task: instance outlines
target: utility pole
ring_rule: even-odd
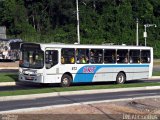
[[[144,27],[144,34],[145,42],[145,46],[147,46],[147,40],[146,42],[147,37],[147,33],[146,28],[149,27],[153,27],[151,26],[157,27],[157,25],[155,24],[145,24]]]
[[[146,32],[147,25],[145,23],[144,27],[144,31],[145,29],[144,34],[145,41],[145,45],[146,47],[146,42],[147,34],[147,30]]]
[[[139,41],[138,28],[138,22],[139,22],[137,17],[136,22],[136,45],[139,46]]]
[[[79,21],[79,11],[78,4],[78,0],[76,0],[77,12],[77,36],[78,44],[80,44],[80,34]]]

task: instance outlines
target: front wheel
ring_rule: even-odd
[[[69,74],[64,74],[61,79],[61,87],[69,87],[71,83],[72,79],[71,76],[67,75]]]
[[[116,83],[119,84],[124,84],[126,80],[126,77],[124,73],[120,72],[120,74],[119,72],[116,78]]]

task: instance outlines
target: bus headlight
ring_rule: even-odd
[[[19,75],[23,74],[20,70],[19,72]]]
[[[41,73],[37,73],[37,76],[42,76],[44,74]]]

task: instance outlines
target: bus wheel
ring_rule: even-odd
[[[61,79],[61,87],[69,87],[71,83],[72,79],[70,75],[66,74],[64,74]]]
[[[126,77],[124,73],[120,72],[120,74],[119,72],[116,78],[116,82],[117,84],[121,84],[125,83],[126,79]]]

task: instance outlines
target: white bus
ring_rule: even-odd
[[[26,43],[21,44],[21,55],[20,59],[19,78],[20,81],[27,81],[37,83],[60,83],[64,87],[68,87],[71,83],[88,82],[113,81],[114,81],[120,84],[124,83],[125,81],[137,79],[148,78],[152,76],[153,60],[153,48],[149,47],[139,46],[126,46],[112,45],[108,46],[104,45],[78,45],[56,44],[46,44]]]

